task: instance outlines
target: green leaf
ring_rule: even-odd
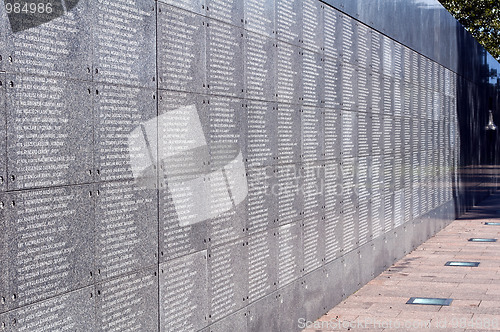
[[[444,7],[464,26],[493,57],[500,61],[500,1],[496,0],[439,0]]]

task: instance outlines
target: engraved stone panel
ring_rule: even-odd
[[[341,211],[343,228],[343,236],[341,252],[348,252],[356,248],[359,240],[358,195],[358,180],[357,167],[358,163],[356,157],[342,160],[341,172],[342,170],[342,192]]]
[[[420,197],[421,195],[420,201],[421,213],[424,214],[430,211],[430,201],[431,197],[429,195],[429,178],[430,178],[429,174],[430,166],[428,156],[428,151],[422,151],[420,155],[420,165],[421,169],[420,178]]]
[[[204,249],[209,239],[207,231],[207,220],[209,216],[209,184],[208,180],[210,156],[207,139],[209,135],[208,114],[208,100],[199,95],[160,91],[159,100],[159,116],[158,121],[159,151],[162,170],[160,186],[160,205],[159,209],[160,223],[159,241],[160,245],[160,255],[169,258],[176,257]],[[154,133],[155,129],[154,123],[151,130],[146,126],[144,131]],[[150,143],[156,141],[151,138]],[[156,149],[152,147],[153,154]]]
[[[420,150],[421,139],[420,132],[420,121],[418,118],[414,118],[411,122],[411,149],[413,153],[419,152]]]
[[[208,230],[208,220],[205,218],[208,210],[208,186],[206,176],[179,175],[169,182],[167,188],[160,190],[159,195],[159,221],[160,225],[159,232],[159,244],[161,260],[177,257],[205,249],[210,240]]]
[[[412,201],[412,179],[411,175],[413,166],[411,165],[412,157],[410,154],[405,153],[404,158],[403,168],[404,198],[404,223],[411,221]]]
[[[301,156],[303,162],[311,162],[323,159],[324,153],[324,122],[322,109],[314,107],[303,106],[301,110],[301,128],[302,126],[301,135]]]
[[[32,332],[51,331],[73,331],[77,332],[96,331],[95,322],[95,292],[94,287],[87,287],[77,291],[71,292],[31,305],[25,306],[10,313],[10,320],[15,323],[11,331],[28,331]],[[0,324],[0,331],[4,331],[1,326]]]
[[[302,60],[302,80],[303,84],[302,88],[303,94],[303,104],[309,105],[322,106],[324,103],[324,79],[323,57],[321,54],[312,52],[304,49]]]
[[[207,8],[206,15],[216,20],[231,24],[235,26],[243,26],[244,18],[243,9],[244,11],[244,0],[205,0]]]
[[[278,149],[278,164],[284,164],[293,163],[302,161],[300,156],[301,152],[301,115],[299,106],[295,105],[278,104],[278,124],[277,128],[278,141],[277,145]]]
[[[202,16],[170,6],[158,3],[158,18],[157,22],[158,44],[158,70],[159,88],[178,91],[199,92],[203,92],[206,88],[206,25],[207,19]]]
[[[7,86],[6,78],[4,73],[0,73],[0,191],[7,190],[7,154],[6,156],[7,149],[6,114],[6,84]]]
[[[420,99],[420,90],[418,86],[413,84],[411,86],[411,103],[410,101],[411,107],[411,117],[416,118],[420,117],[422,112],[421,108]]]
[[[366,156],[372,153],[372,124],[371,117],[370,113],[359,112],[357,120],[357,130],[356,128],[357,133],[358,153],[359,156]]]
[[[98,331],[115,332],[127,330],[148,331],[158,331],[158,276],[157,267],[153,267],[101,283],[96,286],[97,292],[97,302],[96,306]]]
[[[394,196],[394,228],[396,228],[402,225],[403,223],[404,216],[403,212],[404,197],[404,193],[402,189],[400,189],[395,191]]]
[[[394,120],[394,150],[396,155],[401,155],[405,149],[405,135],[407,135],[407,133],[404,126],[405,124],[405,119],[395,115]]]
[[[209,185],[209,215],[214,216],[209,222],[209,242],[215,243],[219,243],[236,239],[243,237],[244,233],[247,229],[246,214],[246,202],[247,190],[246,175],[243,168],[235,170],[224,170],[215,172],[208,177]]]
[[[368,70],[371,64],[371,43],[372,45],[371,36],[372,35],[371,30],[368,26],[358,22],[358,32],[357,36],[358,38],[357,42],[358,62],[359,66]]]
[[[157,191],[153,188],[141,188],[136,181],[107,182],[97,185],[96,212],[96,268],[98,272],[97,277],[101,279],[106,279],[129,273],[143,267],[153,265],[158,260],[158,200]]]
[[[420,66],[419,61],[420,63],[420,55],[416,52],[412,50],[411,53],[412,54],[411,59],[411,78],[410,82],[415,85],[418,85],[420,82],[420,69],[419,71]]]
[[[242,142],[241,138],[242,130],[242,115],[245,109],[245,105],[242,100],[233,98],[217,97],[211,97],[209,101],[208,113],[209,135],[208,141],[211,165],[212,170],[217,170],[228,165],[242,153]]]
[[[372,72],[371,77],[371,105],[370,105],[372,113],[382,113],[384,105],[383,102],[383,92],[384,84],[383,75],[376,72]]]
[[[98,171],[97,178],[102,181],[129,179],[141,179],[141,183],[146,181],[154,184],[156,172],[151,166],[156,166],[156,150],[157,146],[156,127],[156,94],[153,90],[104,84],[96,84],[94,93],[95,152],[95,165]]]
[[[279,40],[298,46],[303,45],[302,30],[302,20],[303,22],[302,13],[302,0],[275,0],[276,24],[276,35]]]
[[[6,53],[1,54],[9,61],[0,61],[5,64],[4,70],[13,73],[31,74],[70,79],[91,80],[92,76],[91,22],[92,16],[90,5],[93,1],[83,0],[75,7],[63,14],[64,9],[57,6],[57,2],[52,1],[54,13],[58,12],[62,14],[55,19],[40,25],[17,32],[15,25],[20,18],[14,19],[13,30],[7,28],[7,34],[2,29],[2,35],[6,40]],[[23,25],[29,23],[22,21]],[[36,20],[36,15],[31,17]]]
[[[392,155],[384,155],[383,160],[384,187],[383,188],[384,192],[393,192],[395,188],[395,157]]]
[[[321,2],[314,0],[302,0],[302,31],[303,47],[311,50],[315,52],[322,52],[324,43],[323,24],[323,12],[324,6]]]
[[[383,37],[382,48],[382,72],[387,76],[393,77],[394,75],[394,64],[395,66],[394,57],[394,41],[388,37],[384,35]]]
[[[375,156],[371,158],[371,193],[371,204],[370,208],[371,212],[372,237],[376,238],[382,235],[384,227],[384,212],[383,197],[384,175],[384,171],[383,156]]]
[[[303,251],[304,273],[308,273],[322,266],[325,255],[325,243],[324,245],[325,236],[324,221],[321,215],[317,214],[310,216],[306,215],[303,221],[303,231],[302,240],[303,244],[302,251]]]
[[[9,190],[90,182],[93,176],[89,172],[92,168],[92,99],[90,85],[74,81],[57,80],[52,78],[15,75],[7,76],[8,85],[7,90],[7,131],[9,180],[8,184]]]
[[[334,59],[326,58],[325,56],[324,63],[324,95],[325,107],[332,108],[340,108],[342,95],[341,84],[342,82],[340,72],[341,74],[341,68],[339,63]]]
[[[384,116],[379,114],[371,114],[371,125],[372,129],[371,131],[372,135],[371,140],[372,138],[372,151],[373,155],[381,155],[384,151]]]
[[[210,163],[211,171],[207,178],[208,182],[208,207],[209,217],[213,218],[210,222],[210,237],[212,242],[229,241],[243,236],[246,223],[246,205],[244,201],[248,192],[245,167],[242,156],[241,125],[241,117],[244,110],[244,102],[238,99],[219,97],[211,97],[209,108],[209,135]]]
[[[394,88],[393,99],[394,97],[393,106],[393,114],[396,116],[402,116],[403,114],[404,102],[404,81],[398,80],[400,79],[396,79],[392,82],[394,83],[393,88]]]
[[[394,190],[399,190],[403,188],[404,186],[404,172],[405,168],[404,161],[404,155],[400,154],[396,154],[394,160]]]
[[[325,56],[331,60],[337,59],[340,55],[342,44],[342,20],[338,18],[339,12],[332,7],[327,5],[324,9],[324,22],[323,26],[324,42],[324,50]]]
[[[263,1],[255,0],[244,0],[244,11],[245,29],[263,35],[270,37],[274,37],[275,31],[275,0],[267,0]]]
[[[403,46],[403,78],[405,82],[411,82],[412,76],[411,77],[412,63],[412,51],[409,47]]]
[[[427,150],[428,147],[429,135],[430,128],[428,126],[428,121],[425,119],[420,119],[419,124],[419,129],[420,141],[419,150],[422,151]]]
[[[382,109],[385,114],[393,115],[394,113],[394,82],[393,78],[384,74],[383,77],[383,100],[382,104],[383,108]]]
[[[210,154],[208,143],[208,138],[210,133],[209,118],[208,97],[203,95],[166,91],[159,91],[158,112],[159,116],[157,120],[153,119],[142,125],[140,129],[144,134],[144,145],[152,157],[152,161],[159,163],[162,171],[161,178],[168,182],[172,182],[175,176],[181,174],[202,175],[209,172]],[[147,164],[146,168],[152,168],[154,174],[154,163],[151,165]],[[154,138],[158,129],[158,139]],[[159,157],[155,156],[158,148]]]
[[[301,187],[301,191],[303,192],[304,200],[304,207],[303,205],[304,216],[308,216],[322,214],[324,203],[324,165],[318,162],[314,163],[303,163],[300,171],[302,180]]]
[[[207,269],[207,251],[200,251],[200,252],[169,261],[160,265],[159,291],[160,309],[160,330],[167,332],[179,331],[185,329],[197,331],[208,325],[208,303],[207,284],[208,280]]]
[[[420,110],[419,115],[422,119],[430,119],[432,118],[432,114],[433,92],[425,87],[423,86],[419,86],[418,97],[418,106]]]
[[[303,99],[302,67],[303,50],[301,48],[282,42],[278,42],[277,53],[277,68],[276,66],[277,75],[276,86],[277,100],[282,103],[300,103]]]
[[[393,47],[394,47],[393,52],[394,66],[393,64],[394,72],[394,76],[396,80],[403,80],[404,78],[404,55],[403,50],[404,46],[398,42],[394,40]]]
[[[10,22],[8,18],[8,14],[6,12],[2,11],[1,15],[2,21],[1,19],[0,27],[1,31],[6,31],[10,28],[8,26]],[[2,34],[0,37],[0,55],[2,56],[2,60],[4,56],[5,58],[6,50],[5,48],[6,44],[6,34]],[[0,61],[0,72],[5,72],[5,66],[3,61]],[[22,24],[22,21],[18,22],[18,23]],[[24,27],[20,27],[21,30]],[[13,16],[15,17],[15,12]]]
[[[276,210],[277,202],[277,183],[276,174],[274,171],[275,167],[264,167],[260,168],[250,168],[247,172],[248,189],[247,210],[247,225],[249,233],[251,234],[269,229],[275,227],[277,224],[278,215]]]
[[[328,262],[333,260],[339,256],[342,245],[342,221],[340,211],[340,206],[342,199],[342,182],[340,164],[333,162],[326,162],[324,169],[325,174],[324,187],[324,205],[325,207],[324,212],[325,244],[325,260]]]
[[[342,111],[341,114],[342,128],[341,126],[342,138],[342,145],[341,152],[342,158],[351,158],[357,156],[358,152],[357,145],[357,134],[355,131],[357,127],[357,113],[350,111]]]
[[[383,128],[384,136],[383,140],[384,142],[383,149],[383,153],[386,154],[394,153],[395,141],[395,131],[394,133],[395,125],[395,121],[393,116],[389,115],[385,115],[383,118]]]
[[[243,136],[242,134],[243,146],[243,157],[245,162],[248,167],[257,167],[268,166],[276,163],[278,152],[278,131],[275,129],[278,121],[278,107],[276,103],[260,101],[248,100],[245,103],[245,108],[242,116]]]
[[[372,102],[371,97],[371,87],[372,83],[371,82],[372,76],[368,74],[368,71],[363,68],[359,68],[357,78],[358,106],[358,110],[362,112],[367,112],[371,111]]]
[[[355,68],[355,66],[348,63],[343,63],[341,67],[341,105],[342,109],[349,110],[356,110],[358,106],[358,78],[358,72]]]
[[[379,31],[372,30],[371,35],[371,67],[374,72],[378,73],[382,73],[383,65],[383,36]]]
[[[249,303],[253,302],[271,293],[277,289],[278,279],[278,269],[276,268],[278,261],[278,228],[258,233],[251,235],[247,238],[248,244],[248,260],[247,264],[248,274],[248,299]]]
[[[63,187],[11,193],[7,195],[5,200],[9,254],[8,266],[11,296],[9,300],[11,306],[20,307],[86,286],[93,282],[94,232],[94,197],[96,193],[90,185],[82,186]]]
[[[276,100],[276,68],[277,44],[275,40],[252,32],[247,32],[245,40],[245,78],[246,98],[251,99],[271,101]]]
[[[205,13],[205,4],[206,0],[160,0],[158,1],[163,2],[176,7],[202,15],[206,14]]]
[[[209,94],[241,97],[244,93],[244,30],[235,27],[231,25],[214,20],[209,20],[207,23],[206,59],[207,69],[207,86]]]
[[[0,196],[0,207],[3,209],[0,209],[0,259],[3,263],[8,261],[8,253],[7,228],[5,209],[6,205],[9,204],[6,196],[2,193]],[[9,291],[8,268],[8,264],[0,264],[0,313],[5,312],[10,309],[10,302],[8,305],[7,301],[10,296]],[[4,316],[0,315],[0,327],[2,322],[3,317]]]
[[[300,223],[292,223],[279,227],[278,232],[279,236],[278,241],[278,287],[281,288],[286,285],[287,285],[296,280],[301,276],[303,266],[302,249],[302,232]]]
[[[278,217],[279,225],[281,225],[295,221],[301,218],[303,214],[303,199],[302,180],[300,166],[297,164],[291,164],[289,165],[280,165],[276,167],[276,177],[278,185]]]
[[[208,253],[208,276],[209,284],[208,291],[209,297],[210,317],[212,321],[215,321],[237,311],[248,303],[248,277],[246,263],[248,260],[248,239],[238,240],[210,247]]]
[[[384,213],[383,211],[384,221],[384,232],[386,233],[390,231],[394,228],[394,214],[395,210],[394,201],[394,193],[385,191],[383,194],[383,205]]]
[[[371,192],[371,176],[370,172],[371,162],[371,157],[359,157],[358,162],[358,193],[359,233],[359,244],[362,245],[367,243],[371,238],[371,229],[370,225],[371,221],[371,206],[370,202]]]
[[[358,56],[358,23],[351,17],[347,15],[343,14],[339,14],[338,17],[342,22],[342,40],[341,57],[343,62],[355,65],[357,64]]]
[[[406,117],[410,117],[413,115],[412,110],[413,110],[412,97],[412,90],[411,83],[409,83],[405,81],[404,84],[404,92],[403,99],[404,97],[403,108],[403,115]]]
[[[144,87],[156,87],[156,6],[154,0],[137,0],[133,1],[123,0],[115,0],[112,5],[107,0],[99,0],[95,1],[89,1],[92,5],[93,24],[92,35],[94,63],[93,81],[124,85],[130,85]]]
[[[421,211],[420,182],[421,181],[420,177],[421,171],[420,156],[421,152],[413,152],[412,165],[413,165],[412,172],[412,218],[417,219],[421,215]]]
[[[341,152],[341,144],[342,140],[341,131],[341,111],[336,109],[324,108],[324,147],[325,159],[328,160],[336,159],[340,158]]]

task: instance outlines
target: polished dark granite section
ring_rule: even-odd
[[[500,66],[435,1],[267,0],[51,0],[52,15],[7,14],[8,7],[0,6],[0,259],[0,318],[0,331],[204,331],[297,331],[300,319],[313,320],[328,310],[498,188],[498,134],[485,129],[489,108],[498,123],[498,82]]]

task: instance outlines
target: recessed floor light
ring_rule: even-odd
[[[474,242],[496,242],[497,240],[498,239],[486,238],[471,238],[467,241]]]
[[[498,226],[500,226],[500,222],[485,222],[485,225]]]
[[[405,303],[408,304],[431,305],[448,306],[452,303],[453,299],[439,298],[430,298],[412,297]]]
[[[480,263],[478,262],[465,262],[453,261],[449,261],[447,262],[446,262],[445,266],[450,266],[467,267],[475,267],[479,266]]]

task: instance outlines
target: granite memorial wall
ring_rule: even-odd
[[[454,219],[457,206],[457,168],[460,158],[459,119],[457,115],[458,82],[465,78],[459,70],[380,31],[339,5],[312,0],[67,0],[37,1],[35,13],[29,1],[6,0],[0,10],[0,293],[0,331],[204,331],[298,331],[298,318],[314,320]]]

